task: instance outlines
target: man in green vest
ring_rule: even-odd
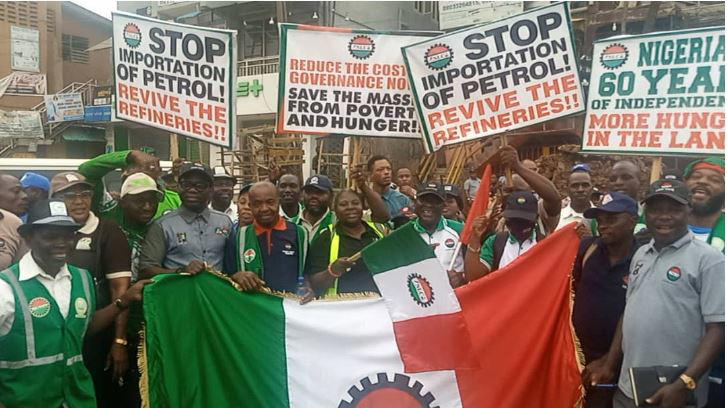
[[[94,185],[94,194],[92,202],[92,211],[102,217],[108,217],[114,219],[120,225],[119,220],[122,216],[122,210],[118,204],[118,200],[114,199],[106,190],[103,179],[108,173],[117,169],[123,169],[122,180],[136,173],[144,173],[159,183],[161,175],[160,159],[147,153],[135,150],[106,153],[96,157],[81,164],[78,170],[88,181]],[[178,208],[181,204],[180,195],[169,189],[162,189],[163,196],[158,205],[154,218],[155,219]]]
[[[82,345],[85,334],[97,332],[112,324],[118,315],[133,302],[140,300],[143,286],[151,281],[140,281],[104,309],[96,311],[93,280],[89,272],[65,263],[73,248],[74,234],[81,226],[68,216],[64,202],[59,200],[41,200],[30,209],[27,223],[17,228],[31,250],[19,262],[0,272],[0,407],[12,408],[79,407],[96,407],[93,383],[83,362]]]
[[[304,270],[308,248],[308,234],[306,229],[292,222],[286,220],[280,214],[278,191],[272,183],[264,181],[254,184],[249,191],[250,206],[254,220],[252,225],[242,226],[235,231],[225,248],[225,264],[224,269],[244,290],[251,291],[266,286],[275,291],[297,293],[301,296],[313,292],[304,277]]]
[[[725,189],[725,158],[714,156],[692,162],[684,170],[684,180],[691,193],[691,210],[689,214],[689,228],[699,240],[705,241],[718,250],[724,253],[725,245],[725,215],[724,211]]]

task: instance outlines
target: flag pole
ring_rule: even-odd
[[[506,183],[507,186],[510,187],[512,186],[512,169],[509,167],[505,169]],[[509,131],[500,134],[500,142],[501,148],[508,145],[507,138]]]

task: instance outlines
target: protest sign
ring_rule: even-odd
[[[22,72],[12,72],[7,78],[9,77],[9,82],[5,90],[5,94],[36,96],[45,95],[47,87],[46,84],[46,74],[38,74]]]
[[[45,100],[47,119],[48,123],[78,120],[84,120],[84,107],[81,95],[80,93],[70,93],[66,94],[46,95]]]
[[[232,147],[236,130],[235,104],[236,62],[237,43],[235,31],[200,27],[171,23],[127,13],[113,12],[112,16],[113,24],[113,53],[116,103],[115,111],[118,118],[140,123],[224,147]]]
[[[41,119],[40,112],[34,111],[10,111],[0,110],[0,138],[33,138],[40,139],[44,138],[43,126]]]
[[[359,136],[420,138],[420,125],[415,113],[413,100],[400,51],[401,47],[435,35],[435,33],[365,31],[326,27],[281,24],[281,41],[277,132],[283,133],[335,134]]]
[[[475,26],[402,48],[428,151],[434,151],[446,145],[475,139],[531,125],[583,111],[585,107],[578,73],[567,3],[559,3],[534,10],[493,23]]]
[[[724,154],[725,122],[725,28],[706,28],[604,39],[594,43],[593,66],[582,147],[584,151],[625,154],[669,154],[690,155]]]

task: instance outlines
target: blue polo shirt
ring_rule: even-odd
[[[381,196],[389,212],[390,218],[394,218],[402,213],[402,209],[406,207],[411,207],[412,203],[411,199],[402,193],[396,190],[389,188],[385,193],[381,194]]]
[[[257,237],[263,264],[263,271],[262,278],[270,289],[277,291],[296,292],[298,284],[299,270],[299,253],[302,249],[298,240],[297,230],[298,226],[280,217],[276,225],[271,228],[262,227],[255,223],[249,227],[254,228]],[[236,222],[233,237],[229,240],[225,250],[225,271],[231,275],[236,273],[237,240],[237,236],[240,232],[240,228]],[[307,245],[307,241],[301,245]]]

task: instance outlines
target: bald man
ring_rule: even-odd
[[[265,181],[254,184],[249,191],[249,204],[254,220],[252,225],[240,226],[235,230],[235,238],[226,250],[226,268],[236,282],[246,291],[253,291],[265,286],[275,291],[297,293],[301,294],[301,290],[309,291],[310,287],[303,277],[308,241],[306,229],[281,217],[278,190],[272,183]]]
[[[641,186],[641,173],[639,167],[634,163],[628,160],[622,160],[614,163],[609,174],[609,191],[622,193],[630,197],[639,203],[638,220],[634,230],[634,234],[640,232],[646,228],[643,204],[640,203],[639,197]]]

